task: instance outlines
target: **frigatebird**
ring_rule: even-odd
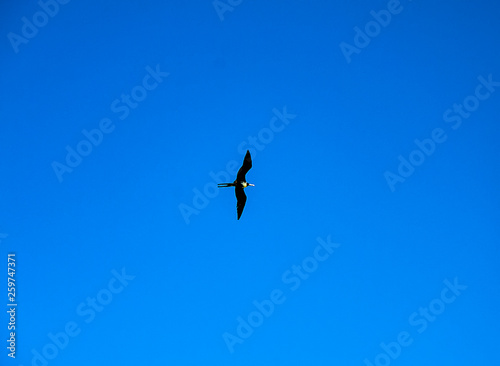
[[[243,163],[237,174],[237,179],[232,183],[219,183],[217,187],[235,187],[235,193],[237,200],[237,219],[239,220],[242,214],[247,198],[246,194],[244,192],[244,188],[255,185],[247,182],[245,176],[248,171],[252,168],[252,162],[251,155],[248,149],[243,162]]]

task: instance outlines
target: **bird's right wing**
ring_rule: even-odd
[[[247,198],[243,188],[239,185],[238,184],[235,188],[235,193],[237,200],[237,211],[238,217],[237,215],[238,220],[239,220],[242,214]]]
[[[243,162],[243,163],[237,174],[237,180],[240,181],[245,181],[245,176],[248,171],[252,168],[252,161],[251,156],[249,151],[248,149]]]

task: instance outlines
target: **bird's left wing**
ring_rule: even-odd
[[[243,163],[237,174],[237,180],[240,181],[245,181],[245,176],[248,171],[252,168],[252,161],[251,156],[249,151],[248,149],[243,162]]]

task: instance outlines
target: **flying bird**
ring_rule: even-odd
[[[242,214],[247,198],[247,197],[243,189],[249,186],[253,186],[255,185],[247,182],[245,176],[248,171],[252,168],[252,162],[251,155],[248,149],[243,162],[243,163],[237,174],[236,180],[232,183],[219,183],[217,187],[235,187],[235,193],[237,200],[237,219],[239,220]]]

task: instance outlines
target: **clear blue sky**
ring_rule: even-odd
[[[493,1],[235,1],[182,1],[118,2],[44,0],[38,2],[1,2],[1,18],[0,179],[0,253],[3,308],[0,326],[3,342],[1,365],[179,365],[490,365],[499,364],[499,231],[500,33],[500,7]],[[253,152],[253,166],[246,178],[256,186],[247,188],[248,201],[241,219],[236,221],[236,201],[233,189],[214,190],[215,183],[233,179],[247,148]],[[16,359],[8,358],[7,253],[16,253]]]

